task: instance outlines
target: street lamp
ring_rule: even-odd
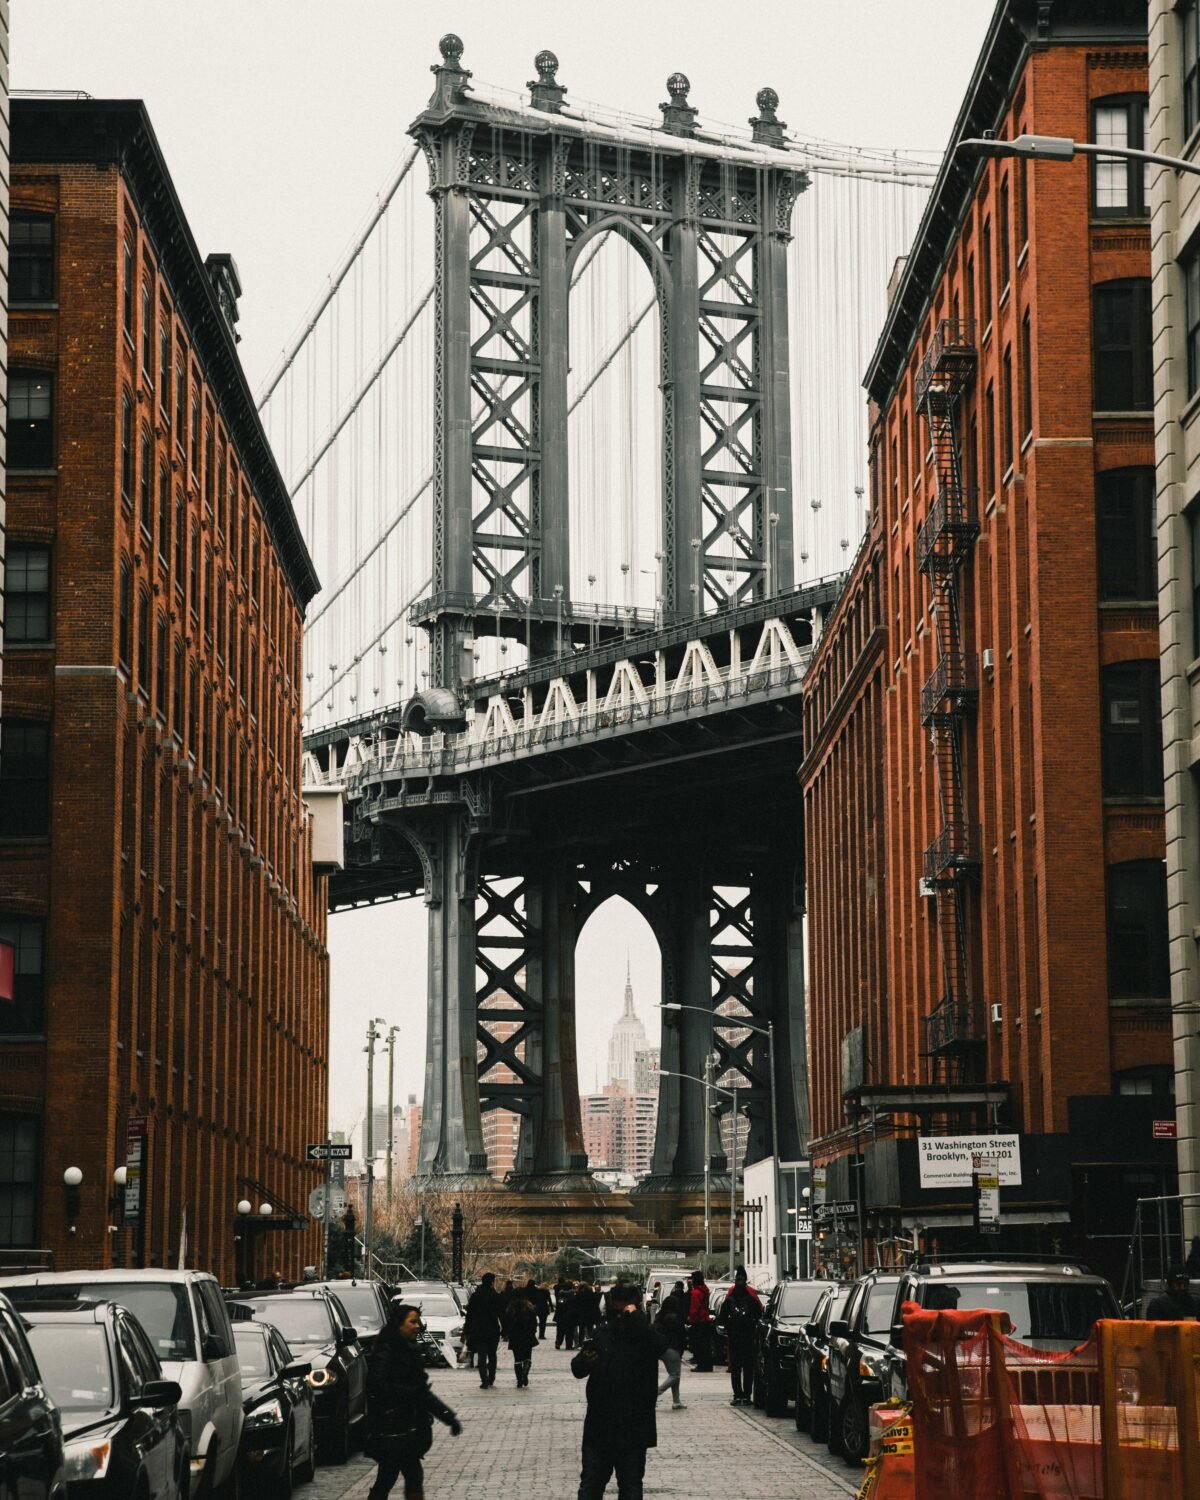
[[[742,1016],[719,1017],[711,1008],[674,1001],[660,1003],[659,1009],[674,1011],[695,1011],[707,1016],[715,1024],[719,1022],[731,1028],[742,1028],[767,1036],[769,1052],[769,1089],[771,1120],[771,1137],[773,1168],[773,1188],[776,1207],[776,1232],[774,1238],[775,1277],[777,1281],[783,1281],[781,1224],[782,1220],[782,1202],[776,1090],[776,1060],[773,1021],[768,1021],[764,1027]]]
[[[711,1209],[711,1156],[709,1135],[710,1131],[711,1109],[708,1096],[714,1091],[733,1097],[733,1131],[731,1164],[729,1269],[732,1274],[736,1253],[736,1227],[738,1096],[737,1085],[730,1088],[714,1084],[711,1079],[712,1057],[711,1052],[705,1059],[705,1078],[678,1071],[659,1069],[660,1076],[675,1077],[695,1082],[705,1088],[705,1151],[704,1162],[706,1259],[712,1257]]]
[[[987,134],[979,138],[965,138],[954,149],[965,156],[1006,158],[1012,157],[1053,161],[1072,161],[1077,154],[1097,157],[1130,159],[1171,167],[1178,171],[1200,175],[1200,164],[1175,157],[1122,146],[1076,141],[1072,138],[1022,134],[1010,140],[1002,140]]]
[[[252,1211],[252,1205],[249,1199],[240,1199],[236,1206],[236,1210],[239,1216],[244,1217],[248,1216]]]
[[[63,1180],[65,1192],[66,1213],[68,1220],[68,1233],[72,1235],[76,1234],[76,1224],[80,1211],[80,1194],[79,1190],[83,1180],[82,1170],[75,1166],[70,1166],[63,1171]]]

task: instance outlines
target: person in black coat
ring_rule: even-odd
[[[575,1308],[577,1291],[572,1283],[561,1280],[555,1290],[556,1322],[556,1349],[565,1347],[569,1350],[574,1347],[576,1329]]]
[[[483,1274],[480,1284],[468,1300],[463,1323],[463,1336],[469,1350],[476,1354],[481,1386],[484,1390],[493,1385],[495,1380],[498,1347],[501,1334],[501,1318],[503,1306],[500,1294],[495,1289],[495,1275],[490,1272]]]
[[[751,1405],[755,1348],[755,1328],[764,1311],[756,1292],[749,1284],[745,1266],[736,1268],[734,1284],[724,1298],[716,1322],[727,1334],[733,1405]]]
[[[419,1309],[398,1299],[392,1302],[389,1318],[368,1355],[368,1435],[363,1452],[378,1462],[378,1469],[367,1500],[386,1500],[399,1476],[404,1476],[406,1500],[420,1500],[424,1493],[422,1458],[432,1445],[432,1424],[434,1416],[449,1426],[452,1436],[459,1436],[463,1429],[454,1412],[434,1394],[416,1345],[421,1326]]]
[[[537,1315],[539,1327],[538,1332],[539,1341],[544,1341],[552,1305],[549,1289],[538,1285],[531,1276],[524,1289],[524,1295],[533,1306]]]
[[[505,1309],[502,1321],[503,1333],[514,1360],[517,1388],[528,1388],[533,1349],[538,1342],[537,1331],[537,1312],[532,1302],[521,1292],[517,1292]]]
[[[640,1293],[637,1287],[619,1287],[609,1293],[609,1317],[573,1358],[570,1369],[577,1379],[587,1379],[587,1409],[583,1431],[581,1473],[578,1500],[602,1500],[610,1477],[616,1474],[619,1500],[642,1500],[646,1455],[657,1439],[655,1416],[658,1364],[667,1342],[650,1324],[640,1309]]]

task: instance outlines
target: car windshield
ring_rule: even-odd
[[[53,1283],[52,1293],[47,1285],[12,1288],[13,1301],[28,1301],[52,1295],[56,1298],[108,1301],[122,1305],[138,1319],[161,1361],[194,1360],[196,1356],[192,1319],[186,1288],[183,1284],[134,1281],[127,1283],[107,1280],[95,1283]]]
[[[458,1307],[450,1296],[422,1296],[413,1300],[413,1305],[419,1307],[423,1317],[453,1317],[458,1315]]]
[[[378,1298],[373,1289],[367,1286],[349,1287],[339,1285],[335,1295],[351,1319],[353,1326],[360,1332],[377,1332],[383,1327],[383,1318],[379,1310]]]
[[[1004,1311],[1012,1321],[1012,1337],[1020,1341],[1048,1341],[1074,1345],[1088,1339],[1096,1319],[1118,1315],[1106,1285],[1099,1281],[992,1281],[932,1282],[927,1286],[924,1307],[933,1310],[954,1309]]]
[[[334,1334],[328,1303],[322,1298],[303,1296],[280,1296],[260,1300],[238,1299],[253,1308],[255,1316],[274,1325],[289,1345],[324,1345],[332,1342]]]
[[[800,1318],[809,1316],[826,1288],[819,1282],[799,1283],[785,1285],[781,1293],[778,1308],[778,1316],[786,1318]]]
[[[240,1372],[243,1377],[261,1378],[270,1372],[269,1360],[265,1338],[262,1329],[245,1325],[234,1325],[235,1342]]]
[[[55,1403],[68,1415],[103,1415],[116,1405],[111,1361],[105,1331],[100,1325],[73,1323],[33,1323],[28,1335],[43,1381]]]

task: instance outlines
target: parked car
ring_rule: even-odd
[[[315,1392],[307,1379],[312,1369],[311,1361],[296,1359],[278,1330],[270,1323],[253,1320],[235,1323],[234,1334],[243,1386],[244,1420],[240,1460],[243,1481],[251,1495],[259,1495],[267,1485],[276,1496],[290,1497],[295,1482],[307,1483],[314,1477],[316,1462]]]
[[[0,1293],[0,1500],[65,1500],[66,1488],[64,1446],[60,1413],[43,1380],[20,1319],[8,1298]]]
[[[460,1310],[464,1310],[467,1298],[463,1290],[451,1283],[433,1280],[403,1282],[394,1288],[393,1295],[399,1296],[406,1302],[413,1303],[420,1297],[426,1295],[447,1295],[453,1298]]]
[[[810,1318],[801,1328],[796,1348],[795,1361],[797,1379],[795,1417],[796,1430],[808,1429],[813,1442],[827,1442],[829,1427],[828,1356],[830,1323],[842,1317],[851,1291],[851,1284],[825,1283],[825,1289]]]
[[[302,1293],[316,1289],[323,1289],[333,1293],[349,1315],[363,1350],[368,1352],[387,1320],[390,1300],[379,1281],[349,1279],[329,1282],[303,1283],[296,1290]]]
[[[827,1286],[825,1282],[817,1280],[798,1280],[778,1283],[767,1297],[763,1317],[755,1328],[754,1403],[772,1417],[785,1415],[788,1402],[796,1398],[796,1375],[795,1354],[801,1327],[811,1315]]]
[[[241,1381],[229,1318],[216,1280],[211,1274],[192,1270],[177,1271],[156,1268],[33,1273],[5,1279],[4,1288],[16,1305],[45,1298],[112,1301],[121,1304],[137,1318],[162,1366],[163,1378],[178,1382],[182,1392],[178,1415],[190,1453],[190,1495],[202,1500],[234,1481],[243,1419]]]
[[[187,1441],[177,1412],[182,1393],[178,1381],[164,1379],[161,1364],[138,1320],[120,1304],[86,1300],[45,1300],[23,1303],[20,1314],[43,1381],[62,1417],[66,1480],[72,1498],[145,1496],[147,1500],[180,1500],[188,1494],[190,1471]]]
[[[273,1324],[298,1359],[309,1359],[311,1367],[307,1380],[315,1395],[314,1413],[319,1454],[335,1463],[346,1463],[354,1443],[363,1432],[366,1409],[366,1359],[348,1314],[335,1295],[324,1288],[299,1287],[289,1291],[239,1294],[228,1304],[236,1323],[252,1319]]]
[[[840,1453],[851,1467],[856,1467],[865,1460],[869,1446],[868,1414],[870,1406],[882,1399],[882,1377],[885,1354],[891,1338],[899,1274],[874,1269],[855,1281],[843,1315],[829,1324],[828,1382],[830,1403],[830,1417],[827,1444],[831,1453]]]
[[[410,1302],[420,1310],[422,1322],[432,1338],[439,1346],[450,1363],[456,1363],[462,1346],[464,1316],[455,1299],[445,1293],[405,1293],[405,1300]]]
[[[734,1283],[728,1280],[720,1280],[707,1283],[709,1288],[709,1306],[713,1321],[710,1328],[714,1362],[717,1366],[728,1362],[728,1354],[727,1336],[724,1329],[718,1326],[716,1320],[725,1297]],[[685,1287],[690,1287],[690,1283],[685,1282]]]
[[[1122,1317],[1117,1297],[1106,1279],[1070,1262],[1039,1263],[1020,1260],[956,1261],[918,1261],[902,1274],[894,1301],[893,1326],[884,1360],[883,1395],[907,1400],[908,1384],[900,1309],[905,1301],[930,1310],[989,1309],[1007,1313],[1012,1325],[1012,1337],[1028,1347],[1064,1352],[1088,1340],[1097,1319]]]

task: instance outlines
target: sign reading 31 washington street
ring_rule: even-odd
[[[973,1158],[980,1156],[990,1158],[995,1162],[1000,1185],[1008,1186],[1022,1184],[1019,1139],[1016,1134],[1004,1135],[918,1136],[920,1188],[970,1187],[973,1183]]]

